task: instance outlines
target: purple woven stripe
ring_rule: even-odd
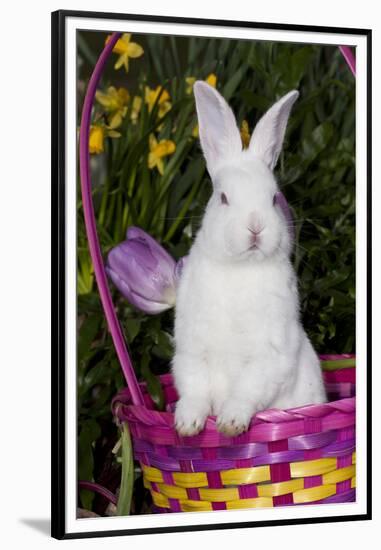
[[[290,450],[304,450],[318,448],[324,448],[324,452],[330,453],[336,449],[344,449],[345,445],[336,446],[336,440],[345,441],[354,438],[354,428],[350,427],[342,430],[335,430],[328,432],[316,434],[296,436],[288,440],[288,446]],[[200,448],[188,447],[166,447],[162,445],[158,445],[154,446],[150,443],[139,438],[134,438],[134,445],[135,451],[141,453],[147,453],[162,456],[166,456],[180,460],[195,460],[202,459],[202,453]],[[268,448],[267,444],[261,443],[249,443],[245,445],[239,445],[227,447],[222,447],[217,449],[217,458],[220,459],[234,460],[250,458],[258,456],[263,456],[268,454]]]
[[[165,471],[165,470],[170,471],[179,471],[179,461],[174,460],[169,457],[163,457],[156,455],[148,454],[144,453],[140,453],[135,450],[134,456],[138,461],[148,465],[159,469]],[[148,461],[144,460],[145,456],[143,455],[147,455]]]
[[[351,437],[351,439],[340,441],[326,447],[323,451],[322,456],[324,457],[343,456],[349,453],[352,453],[355,449],[355,439]]]
[[[342,441],[336,442],[324,448],[320,449],[313,455],[307,451],[283,451],[275,453],[269,453],[250,459],[250,464],[244,467],[255,466],[259,466],[269,464],[275,464],[285,462],[293,462],[323,457],[324,458],[345,456],[351,453],[355,450],[355,439]],[[159,455],[140,453],[135,451],[135,458],[161,470],[176,471],[180,470],[181,461],[177,461],[169,457],[164,457]],[[227,460],[218,459],[214,460],[191,460],[192,467],[189,471],[199,472],[227,470],[237,468],[237,463],[233,460]],[[147,463],[147,456],[150,458]]]
[[[355,501],[356,493],[355,489],[350,489],[348,491],[334,495],[323,500],[319,502],[322,503],[338,503],[349,502],[353,502]]]
[[[245,445],[237,445],[229,447],[221,447],[218,451],[218,457],[224,459],[230,459],[234,460],[251,458],[257,456],[259,456],[267,452],[267,445],[263,443],[249,443]]]
[[[311,459],[329,457],[338,457],[345,456],[352,453],[355,449],[355,440],[351,439],[343,441],[336,442],[311,454],[313,451],[284,451],[273,453],[269,453],[250,459],[250,464],[241,465],[244,467],[259,466],[269,464],[276,464],[286,462],[294,462]],[[171,458],[158,455],[137,452],[135,448],[135,458],[138,460],[164,471],[184,471],[181,467],[181,462]],[[219,471],[237,468],[237,461],[233,460],[222,460],[218,458],[214,460],[195,460],[189,461],[191,467],[188,471],[198,472]]]
[[[154,513],[170,513],[170,510],[166,508],[161,508],[153,504],[151,506],[151,511]]]
[[[239,498],[241,499],[256,498],[258,497],[258,491],[257,484],[250,484],[246,485],[242,485],[238,487],[239,494]]]
[[[317,434],[303,435],[297,436],[289,439],[288,446],[290,450],[296,450],[303,449],[303,450],[323,447],[336,440],[336,431],[326,432]]]
[[[304,478],[304,488],[306,489],[322,485],[322,476],[320,475],[317,475],[313,476],[309,476]]]
[[[168,498],[168,501],[172,512],[182,512],[178,499]]]

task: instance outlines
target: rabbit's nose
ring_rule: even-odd
[[[251,247],[253,247],[253,248],[257,246],[260,238],[259,236],[263,229],[263,227],[252,227],[250,226],[247,228],[250,233],[250,237]]]
[[[263,227],[257,226],[254,227],[250,226],[247,228],[248,230],[254,238],[257,238],[263,230]]]

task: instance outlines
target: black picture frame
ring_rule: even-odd
[[[57,539],[66,539],[156,533],[203,531],[213,529],[232,529],[254,527],[370,520],[372,516],[372,448],[371,434],[372,430],[371,407],[372,362],[371,351],[372,257],[371,229],[372,231],[371,200],[372,161],[371,155],[372,131],[372,31],[368,29],[279,24],[243,21],[215,20],[116,13],[71,11],[61,10],[52,13],[51,73],[52,77],[52,108],[51,113],[52,125],[51,172],[52,186],[51,201],[52,215],[51,219],[52,245],[52,312],[51,321],[52,331],[51,436],[52,440],[51,455],[52,464],[51,483],[51,535]],[[65,169],[66,163],[65,140],[65,24],[69,17],[104,19],[106,28],[108,21],[118,19],[128,21],[139,21],[163,23],[179,23],[203,26],[207,25],[237,27],[256,29],[276,29],[288,31],[307,31],[319,33],[330,32],[344,36],[348,34],[365,36],[367,44],[367,101],[368,109],[366,114],[367,128],[367,238],[367,387],[366,393],[367,403],[367,513],[342,516],[319,517],[243,522],[113,530],[104,530],[73,533],[67,532],[65,518],[65,456],[66,452],[65,431],[65,359],[66,355],[65,320],[66,303],[65,286]]]

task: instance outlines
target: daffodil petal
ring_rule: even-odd
[[[127,52],[129,57],[133,58],[137,58],[141,56],[144,52],[143,48],[138,44],[133,42],[130,42],[128,46],[128,50]]]
[[[90,128],[89,141],[89,152],[92,154],[101,154],[104,150],[104,141],[105,131],[103,126],[95,125]]]
[[[122,123],[123,118],[120,112],[116,112],[111,118],[111,119],[109,123],[109,128],[111,129],[115,129],[119,127]]]
[[[216,75],[213,73],[210,73],[206,79],[206,82],[211,86],[215,88],[216,87],[217,79]]]
[[[170,97],[169,93],[164,89],[165,90],[161,91],[161,86],[158,86],[157,90],[155,91],[157,92],[156,95],[155,99],[160,94],[159,104],[166,102],[170,99]]]
[[[122,67],[125,61],[125,57],[126,55],[124,52],[118,59],[113,67],[117,70]]]
[[[148,156],[148,166],[151,170],[152,169],[155,167],[157,160],[156,155],[155,157],[154,153],[150,152]]]
[[[163,118],[168,111],[171,110],[172,106],[170,102],[165,102],[159,106],[159,114],[158,112],[159,118]]]
[[[109,129],[107,133],[108,137],[114,138],[118,138],[121,137],[121,133],[116,131],[112,129]]]
[[[151,151],[157,146],[157,141],[154,135],[155,134],[150,134],[149,139],[149,147]]]
[[[164,165],[163,160],[159,158],[157,161],[157,168],[160,174],[163,175],[164,173]]]

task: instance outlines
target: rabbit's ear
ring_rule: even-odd
[[[299,95],[298,91],[294,90],[285,95],[268,110],[259,121],[254,131],[250,142],[249,149],[263,160],[272,171],[277,162],[282,146],[285,134],[287,123],[293,103],[295,102]]]
[[[194,91],[199,128],[199,133],[201,144],[206,160],[209,172],[213,172],[219,161],[232,157],[242,151],[242,142],[233,112],[224,99],[213,87],[202,81],[197,81],[194,85]]]

